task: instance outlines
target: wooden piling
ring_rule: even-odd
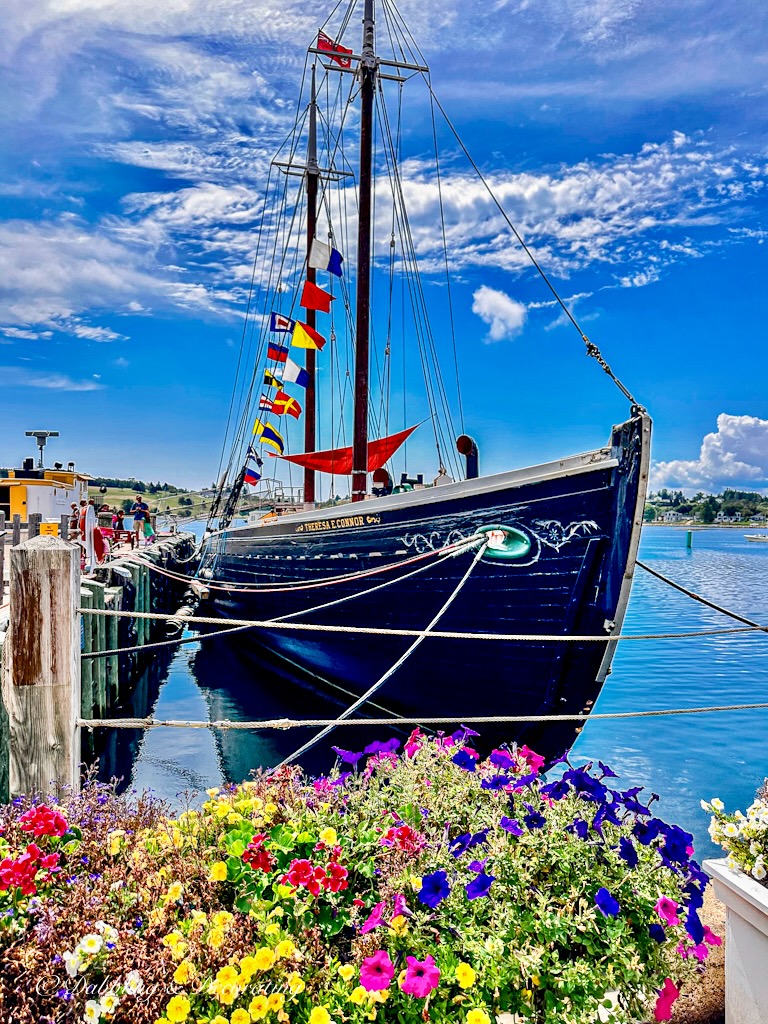
[[[93,691],[93,659],[82,659],[81,684],[81,718],[92,718],[94,700]],[[93,595],[90,589],[80,588],[80,595],[81,607],[85,610],[82,619],[81,650],[82,654],[91,653],[93,649],[92,616],[87,614],[87,609],[93,608]]]
[[[63,512],[60,516],[59,535],[60,539],[67,541],[69,538],[69,528],[70,516]]]
[[[21,543],[21,517],[19,513],[13,515],[12,536],[12,546],[16,547]]]
[[[104,660],[106,673],[106,696],[108,710],[116,707],[119,701],[119,655],[108,655]],[[106,650],[114,650],[119,648],[118,629],[119,617],[106,616]],[[115,586],[105,588],[105,608],[114,611],[121,611],[123,591],[121,587]]]
[[[11,795],[35,792],[47,792],[51,784],[79,786],[80,730],[76,723],[80,708],[80,617],[77,611],[80,598],[80,578],[78,554],[73,546],[53,537],[37,537],[13,548],[10,553],[11,588],[9,629],[4,644],[3,698],[8,715],[9,753],[9,790]]]
[[[92,669],[94,712],[94,717],[105,717],[107,705],[106,692],[106,666],[104,657],[91,659]],[[106,649],[106,617],[99,615],[91,615],[92,652],[100,652]],[[89,579],[87,585],[92,594],[93,601],[92,605],[93,609],[103,610],[105,606],[105,584]]]
[[[30,513],[28,516],[28,539],[32,539],[38,537],[40,534],[40,527],[42,520],[42,513]]]

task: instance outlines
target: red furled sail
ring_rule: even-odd
[[[352,446],[337,449],[287,456],[282,456],[283,459],[308,469],[338,475],[351,475],[353,470],[352,459]],[[371,472],[383,466],[419,424],[400,432],[368,443],[367,450],[367,471]]]

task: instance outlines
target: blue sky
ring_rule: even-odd
[[[49,455],[95,474],[127,475],[199,486],[216,476],[243,327],[243,313],[269,160],[291,124],[307,48],[332,8],[332,3],[248,0],[9,0],[0,41],[0,268],[0,465],[12,465],[34,451],[23,434],[29,428],[59,429]],[[649,0],[403,0],[399,7],[429,62],[435,91],[499,198],[591,338],[655,419],[654,483],[691,490],[739,486],[768,490],[768,340],[765,327],[766,149],[768,12],[763,4]],[[442,188],[466,429],[480,441],[482,470],[495,471],[599,446],[627,406],[563,321],[446,133],[441,129]],[[439,192],[424,159],[432,141],[428,110],[414,90],[413,117],[403,138],[413,156],[403,172],[417,248],[427,267],[433,332],[440,341],[450,335],[439,251]],[[437,460],[423,427],[409,445],[408,470],[434,476]],[[414,376],[404,385],[410,421],[423,418]],[[345,42],[358,47],[359,17],[354,14]],[[388,241],[383,213],[376,229],[380,252]],[[448,345],[445,380],[454,380]]]

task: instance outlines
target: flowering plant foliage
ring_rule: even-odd
[[[535,1024],[591,1024],[595,1021],[669,1020],[672,1004],[718,939],[698,919],[706,878],[692,858],[691,835],[656,818],[638,790],[612,790],[607,766],[561,764],[547,777],[540,757],[525,747],[480,758],[465,728],[450,737],[426,738],[416,729],[398,756],[396,740],[372,745],[361,753],[339,750],[343,771],[312,781],[292,766],[222,790],[210,790],[203,806],[172,817],[146,801],[133,805],[102,788],[66,802],[57,812],[80,827],[77,841],[61,849],[59,870],[33,898],[14,888],[25,916],[11,943],[0,937],[0,1004],[17,1024],[45,1019],[142,1024],[249,1024],[253,1021],[305,1024],[432,1021],[489,1024],[501,1013]],[[40,815],[6,814],[5,841],[10,849],[24,841],[26,824]],[[42,982],[28,985],[30,971]]]
[[[768,783],[767,779],[745,814],[738,810],[731,814],[726,814],[723,802],[717,798],[701,802],[702,809],[712,814],[709,831],[712,840],[728,852],[727,864],[733,870],[740,869],[768,888]]]

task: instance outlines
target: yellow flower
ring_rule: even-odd
[[[227,1018],[219,1014],[218,1013],[215,1017],[210,1020],[209,1024],[229,1024],[229,1021],[227,1021]]]
[[[227,865],[223,862],[217,862],[212,864],[209,873],[208,880],[213,882],[226,880],[227,876]]]
[[[218,984],[237,982],[238,978],[238,969],[231,965],[227,965],[227,966],[220,968],[216,976],[215,983]]]
[[[248,1011],[242,1008],[238,1008],[232,1013],[230,1020],[230,1024],[251,1024],[251,1017]]]
[[[213,787],[206,790],[207,795],[212,798],[218,795],[221,790],[217,787]]]
[[[195,977],[196,971],[195,965],[190,960],[183,960],[179,964],[174,973],[173,978],[176,983],[180,985],[186,985]]]
[[[162,938],[162,944],[172,949],[176,947],[179,943],[183,941],[183,935],[178,931],[172,931]]]
[[[277,992],[270,994],[268,1001],[269,1009],[276,1012],[282,1010],[285,1002],[285,997],[283,993],[279,992]]]
[[[331,1024],[332,1019],[327,1009],[323,1005],[312,1008],[309,1018],[309,1024]]]
[[[295,952],[295,947],[292,941],[286,939],[279,942],[275,948],[275,957],[278,959],[286,959],[292,957]]]
[[[264,807],[264,812],[270,816],[275,814],[278,810],[278,806],[272,802],[268,802]]]
[[[108,853],[112,856],[116,856],[120,850],[122,845],[122,837],[126,835],[125,830],[121,829],[110,830],[107,836],[108,846]]]
[[[332,846],[336,845],[338,841],[338,837],[335,829],[331,827],[327,827],[320,832],[319,839],[327,845]]]
[[[191,914],[193,925],[193,927],[203,926],[207,921],[207,915],[205,912],[197,910],[192,910]]]
[[[256,951],[255,956],[256,965],[258,970],[263,971],[269,970],[273,965],[275,961],[275,955],[273,951],[267,947],[262,947]]]
[[[279,934],[280,928],[279,924],[272,922],[265,929],[265,935],[274,935]]]
[[[356,1005],[361,1005],[366,1001],[367,995],[367,991],[361,986],[357,986],[352,992],[349,997],[351,1002]]]
[[[250,1014],[253,1021],[257,1021],[263,1019],[268,1014],[268,1002],[267,997],[261,994],[254,997],[251,1001],[248,1008]]]
[[[169,888],[166,895],[171,902],[175,902],[181,899],[183,892],[183,888],[181,882],[174,882]]]
[[[183,940],[176,943],[176,945],[172,947],[171,952],[174,959],[181,961],[185,956],[188,949],[188,943]]]
[[[258,969],[256,961],[253,956],[247,955],[240,960],[240,968],[242,980],[247,984]]]
[[[339,973],[343,980],[347,982],[351,980],[355,973],[355,968],[349,964],[345,964],[339,967]]]
[[[402,915],[398,915],[392,919],[390,926],[392,928],[396,935],[401,936],[407,933],[409,926],[406,918]]]
[[[284,899],[289,897],[293,895],[295,891],[294,887],[290,885],[284,884],[277,884],[277,894],[279,898]]]
[[[466,1024],[491,1024],[489,1016],[482,1009],[473,1009],[468,1012],[466,1019]]]
[[[211,990],[221,1004],[228,1006],[232,1004],[239,994],[240,990],[239,986],[233,982],[221,984],[215,984],[215,992],[212,986]]]
[[[305,987],[305,983],[301,977],[297,972],[291,972],[288,976],[286,980],[292,995],[297,995],[304,991]]]
[[[213,916],[212,921],[214,928],[225,929],[231,924],[234,919],[233,915],[229,912],[225,911],[219,911]]]
[[[364,1016],[367,1020],[374,1021],[377,1015],[377,1010],[375,1005],[371,1005],[367,1011],[365,1011]]]
[[[407,975],[407,970],[402,969],[398,976],[397,981],[398,986],[402,988],[404,982]]]
[[[210,931],[206,941],[208,946],[215,949],[220,947],[223,943],[225,937],[222,929],[213,927]]]
[[[186,995],[181,994],[177,994],[170,999],[165,1011],[165,1015],[172,1024],[179,1024],[187,1020],[191,1007],[190,1002]]]
[[[468,989],[472,987],[476,979],[476,973],[472,967],[466,963],[459,963],[455,971],[456,981],[462,989]]]
[[[220,801],[215,804],[215,813],[218,818],[222,818],[228,816],[231,810],[231,805],[226,801]]]
[[[368,999],[370,1003],[384,1003],[389,997],[389,990],[382,990],[380,991],[372,991],[368,993]]]

